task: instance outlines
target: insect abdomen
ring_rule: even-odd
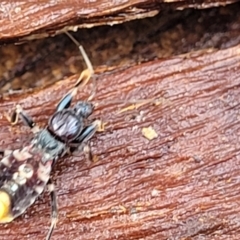
[[[15,150],[10,154],[2,159],[0,163],[0,170],[4,170],[0,173],[6,175],[5,181],[1,183],[0,188],[0,222],[10,222],[15,218],[23,213],[36,199],[40,195],[44,189],[49,179],[51,168],[51,163],[50,161],[43,165],[41,160],[42,158],[42,154],[35,151],[33,153],[31,145],[20,150]]]

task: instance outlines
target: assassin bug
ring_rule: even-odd
[[[49,120],[48,125],[44,128],[39,128],[32,119],[18,104],[11,117],[6,116],[12,124],[16,124],[19,117],[30,128],[34,135],[30,143],[22,149],[1,151],[3,157],[0,163],[0,223],[5,223],[10,222],[15,218],[22,214],[29,206],[33,204],[36,199],[44,190],[47,185],[49,189],[51,198],[51,225],[48,233],[46,239],[49,240],[56,225],[58,212],[57,205],[57,199],[53,184],[51,183],[50,176],[51,171],[58,158],[74,150],[83,150],[89,140],[96,132],[101,127],[101,120],[96,120],[89,123],[88,118],[93,113],[93,105],[88,101],[93,97],[94,93],[89,97],[87,101],[80,101],[72,107],[70,107],[73,98],[77,93],[78,88],[85,85],[89,80],[93,73],[93,67],[84,49],[67,31],[66,33],[79,48],[87,67],[81,74],[72,90],[63,97],[57,106],[56,111]]]

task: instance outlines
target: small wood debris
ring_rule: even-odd
[[[133,104],[118,111],[118,113],[122,113],[127,111],[137,109],[142,106],[149,103],[156,101],[155,99],[148,99],[144,100],[134,100],[137,102]]]
[[[158,135],[155,130],[154,130],[152,126],[144,128],[143,127],[142,132],[143,136],[149,140],[153,140],[153,139],[158,137]]]

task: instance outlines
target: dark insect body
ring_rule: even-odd
[[[11,117],[7,117],[12,124],[16,124],[19,116],[27,126],[29,126],[34,134],[34,137],[28,145],[20,149],[2,151],[3,157],[0,163],[0,223],[5,223],[10,222],[15,218],[22,214],[29,206],[33,204],[36,199],[44,190],[48,186],[51,197],[51,204],[52,212],[51,225],[46,239],[49,240],[57,221],[57,209],[56,194],[54,190],[54,185],[51,183],[50,176],[51,171],[58,158],[74,150],[83,151],[89,140],[95,133],[99,129],[101,124],[100,120],[96,120],[89,123],[88,117],[93,113],[93,106],[89,101],[93,96],[92,94],[87,101],[81,101],[71,108],[70,107],[72,99],[76,94],[79,87],[85,85],[88,81],[93,73],[93,68],[84,50],[71,35],[67,33],[68,36],[77,44],[86,63],[88,68],[82,72],[77,82],[72,90],[62,98],[57,107],[56,111],[50,119],[46,128],[42,129],[37,126],[30,117],[23,110],[18,104],[15,110]]]

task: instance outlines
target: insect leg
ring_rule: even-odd
[[[83,149],[84,155],[85,153],[85,159],[86,157],[87,161],[89,161],[93,162],[93,155],[91,150],[91,146],[90,148],[89,144],[86,144]]]
[[[75,143],[75,141],[79,143],[87,143],[100,128],[101,130],[102,122],[99,120],[95,120],[95,121],[84,129],[83,132],[81,132],[80,136],[74,141]]]
[[[69,107],[73,98],[77,93],[78,88],[81,86],[81,87],[85,86],[91,77],[94,73],[94,71],[91,63],[84,49],[72,35],[67,32],[66,33],[71,40],[77,45],[80,51],[85,63],[87,67],[85,70],[83,70],[78,79],[77,82],[73,88],[73,89],[62,98],[59,103],[56,110],[59,111]],[[95,92],[93,92],[88,99],[88,101],[92,99],[95,94]]]
[[[54,229],[56,225],[58,218],[58,214],[57,199],[56,192],[54,186],[54,185],[51,181],[50,179],[48,183],[48,188],[50,192],[51,200],[51,225],[47,235],[46,240],[50,240],[51,237]]]
[[[16,105],[16,107],[14,111],[11,116],[8,116],[6,113],[5,116],[9,122],[13,125],[17,124],[17,123],[19,119],[19,117],[21,118],[25,125],[32,129],[34,132],[34,128],[36,125],[35,123],[29,115],[24,111],[20,105]]]
[[[90,146],[89,147],[88,142],[93,136],[97,131],[102,129],[102,122],[99,120],[95,120],[95,121],[84,129],[76,140],[70,144],[69,143],[70,149],[71,147],[73,151],[71,152],[77,151],[81,152],[83,151],[85,155],[86,158],[91,161],[93,160],[93,157]]]

